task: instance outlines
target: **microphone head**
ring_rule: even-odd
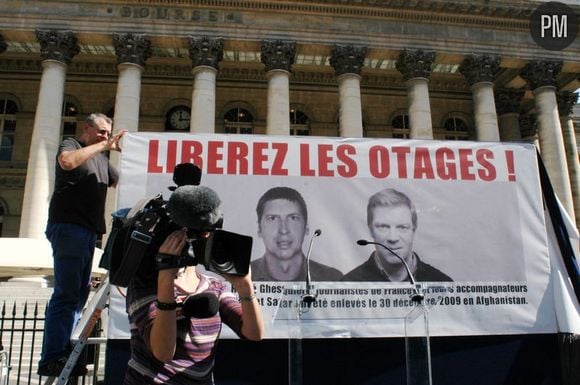
[[[318,230],[315,230],[314,234],[316,237],[320,236],[322,232],[321,229],[316,229]]]
[[[222,214],[219,208],[221,201],[216,192],[208,187],[202,186],[185,185],[177,188],[170,197],[167,204],[167,209],[169,216],[173,222],[182,227],[186,227],[189,229],[206,229],[214,227],[222,218]]]
[[[301,299],[304,304],[306,304],[307,307],[311,307],[312,305],[316,300],[316,295],[314,294],[304,294]]]
[[[173,176],[173,180],[177,186],[192,185],[199,185],[201,180],[202,175],[202,171],[199,167],[192,163],[181,163],[176,165],[174,171]]]
[[[357,244],[362,246],[367,245],[370,243],[367,240],[361,239],[357,241]]]
[[[215,294],[206,292],[190,295],[184,301],[180,312],[186,317],[203,318],[210,318],[217,314],[219,307],[219,302],[218,298]]]

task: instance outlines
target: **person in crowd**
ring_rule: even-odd
[[[378,192],[370,197],[367,206],[367,223],[370,234],[375,242],[385,246],[375,245],[375,249],[366,261],[343,276],[342,281],[388,281],[397,282],[410,281],[407,270],[401,260],[405,261],[416,281],[453,281],[448,275],[423,261],[414,250],[414,239],[417,228],[417,213],[414,205],[408,196],[401,192],[391,188],[387,188]],[[401,258],[397,258],[395,254]]]
[[[265,251],[264,255],[251,263],[254,280],[259,281],[305,281],[307,273],[306,257],[303,251],[303,244],[305,236],[309,233],[307,207],[305,201],[299,192],[292,188],[286,187],[274,187],[265,192],[259,200],[256,208],[258,224],[258,234],[264,243]],[[334,268],[310,259],[310,272],[312,281],[337,281],[342,277],[342,273]]]
[[[242,338],[255,341],[262,340],[264,332],[264,325],[259,304],[254,293],[251,271],[245,276],[222,274],[234,287],[238,297],[228,290],[221,279],[197,272],[195,266],[168,268],[159,271],[156,285],[140,285],[136,279],[129,284],[126,301],[131,331],[131,356],[123,385],[165,384],[170,385],[214,385],[213,374],[217,340],[223,323],[227,324],[236,334]],[[159,255],[179,256],[187,240],[187,231],[183,229],[171,233],[165,240],[159,250]]]
[[[92,260],[98,234],[105,233],[104,209],[108,187],[115,186],[118,180],[118,173],[109,162],[107,154],[110,151],[121,151],[119,143],[126,131],[122,130],[112,135],[112,120],[103,113],[90,113],[83,126],[83,134],[78,138],[67,138],[61,143],[56,156],[55,179],[54,191],[50,201],[46,236],[51,244],[53,252],[54,280],[54,289],[47,308],[42,349],[37,374],[45,376],[59,376],[71,351],[70,340],[74,327],[87,300],[91,283]],[[73,375],[85,375],[86,369],[81,363],[73,371]]]

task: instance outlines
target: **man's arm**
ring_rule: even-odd
[[[63,170],[69,171],[75,169],[96,155],[104,151],[121,151],[119,144],[120,139],[122,138],[127,131],[126,130],[122,130],[111,136],[108,140],[100,142],[75,150],[65,151],[61,152],[57,159],[60,166]]]

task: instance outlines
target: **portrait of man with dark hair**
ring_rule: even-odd
[[[251,263],[252,277],[257,281],[302,281],[306,279],[307,272],[306,257],[303,251],[304,238],[309,234],[307,205],[301,194],[293,188],[287,187],[274,187],[265,192],[259,200],[256,208],[258,225],[258,235],[263,241],[265,250],[264,255]],[[337,281],[342,277],[342,273],[334,268],[315,261],[310,260],[310,273],[313,281]]]

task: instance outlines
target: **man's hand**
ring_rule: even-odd
[[[107,141],[106,149],[112,151],[116,151],[121,152],[120,141],[123,136],[127,133],[127,132],[128,131],[123,129],[118,132],[110,137]]]

